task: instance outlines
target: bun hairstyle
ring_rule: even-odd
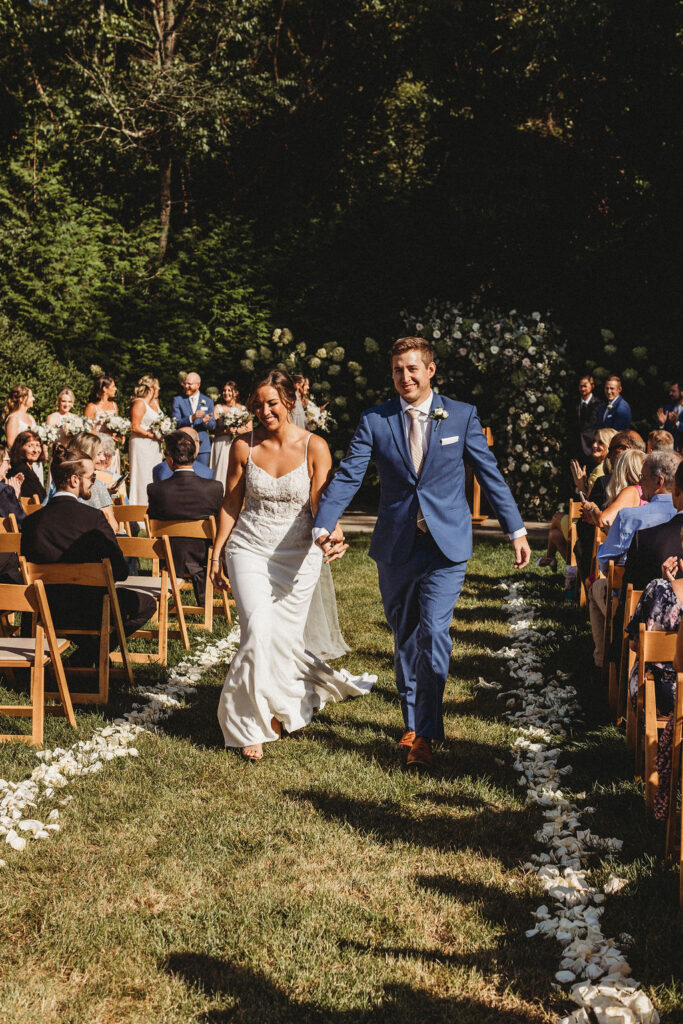
[[[297,393],[293,382],[289,375],[283,371],[276,369],[271,369],[255,382],[246,404],[248,410],[253,414],[257,391],[263,387],[271,387],[276,390],[282,402],[288,410],[293,409],[296,403]]]
[[[53,448],[53,454],[50,469],[51,475],[57,490],[64,489],[71,476],[75,475],[80,476],[86,471],[86,462],[91,460],[89,455],[83,451],[56,443]]]
[[[103,396],[104,389],[114,383],[114,378],[108,375],[101,375],[95,379],[88,400],[89,403],[95,404],[101,400]]]
[[[20,384],[13,386],[10,390],[9,394],[2,411],[2,420],[5,421],[9,415],[17,410],[28,396],[31,390],[27,385]]]
[[[133,391],[133,399],[144,399],[153,392],[154,387],[158,382],[156,378],[150,375],[144,375],[139,380]]]

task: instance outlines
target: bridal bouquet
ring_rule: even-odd
[[[68,413],[62,416],[58,429],[64,434],[71,436],[84,432],[88,432],[92,430],[93,426],[93,421],[88,418],[79,416],[72,413]]]
[[[250,414],[248,410],[241,406],[236,406],[231,408],[220,416],[220,420],[223,426],[228,430],[233,433],[246,424],[250,418]]]
[[[55,425],[41,424],[35,429],[42,443],[48,446],[52,446],[58,439],[60,432],[59,426]]]
[[[306,426],[310,431],[318,431],[326,433],[334,426],[334,421],[327,408],[321,408],[309,399],[308,403],[305,408]]]
[[[122,442],[129,433],[131,428],[131,423],[130,419],[111,413],[106,413],[102,418],[98,419],[98,428],[103,428],[112,434],[118,440]]]
[[[156,440],[160,442],[168,435],[177,430],[177,422],[175,418],[169,417],[159,413],[155,420],[149,426],[149,430],[153,433]]]

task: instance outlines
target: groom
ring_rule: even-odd
[[[502,527],[512,541],[517,569],[529,563],[530,551],[523,522],[484,437],[475,407],[434,393],[430,383],[436,369],[431,343],[419,338],[401,338],[391,348],[392,379],[399,397],[364,412],[347,454],[320,501],[312,535],[328,556],[343,553],[343,533],[335,526],[361,484],[371,458],[375,462],[380,478],[380,503],[369,554],[376,561],[384,610],[394,637],[396,683],[402,706],[405,729],[398,746],[408,750],[407,765],[426,769],[432,766],[431,740],[444,737],[442,703],[452,647],[449,628],[472,552],[471,518],[465,491],[465,463],[471,465]]]

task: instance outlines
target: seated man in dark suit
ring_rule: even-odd
[[[219,481],[203,479],[194,472],[192,468],[196,453],[194,440],[180,429],[166,438],[166,451],[171,460],[172,475],[170,479],[148,485],[148,518],[172,521],[184,521],[201,520],[218,515],[223,498],[223,486]],[[171,545],[176,573],[191,576],[197,603],[203,606],[205,594],[208,542],[200,539],[171,538]]]
[[[200,442],[198,432],[191,427],[181,427],[179,430],[186,433],[194,439],[196,451],[195,458],[192,468],[197,475],[203,478],[213,480],[215,477],[213,470],[207,465],[197,460],[199,452]],[[170,479],[173,474],[171,466],[171,458],[167,451],[166,456],[164,461],[153,468],[153,482],[157,483],[163,480]]]
[[[124,581],[128,576],[128,569],[113,532],[102,512],[83,503],[88,500],[96,475],[93,461],[80,452],[68,450],[60,444],[55,446],[51,469],[57,492],[46,506],[25,519],[22,532],[21,553],[28,561],[38,563],[75,563],[100,562],[106,558],[110,560],[115,581]],[[103,588],[65,585],[49,585],[46,591],[55,627],[99,628],[101,621]],[[143,626],[156,610],[156,603],[152,597],[127,588],[116,588],[126,637]],[[85,637],[78,640],[79,649],[73,663],[85,665],[97,663],[99,645],[97,638]]]

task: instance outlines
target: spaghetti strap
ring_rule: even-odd
[[[252,456],[252,451],[254,435],[253,427],[250,433],[249,450],[248,457],[247,461],[253,461]]]
[[[307,459],[308,447],[310,439],[312,435],[310,432],[307,435],[307,437],[305,449],[305,456],[304,460],[306,463]]]

